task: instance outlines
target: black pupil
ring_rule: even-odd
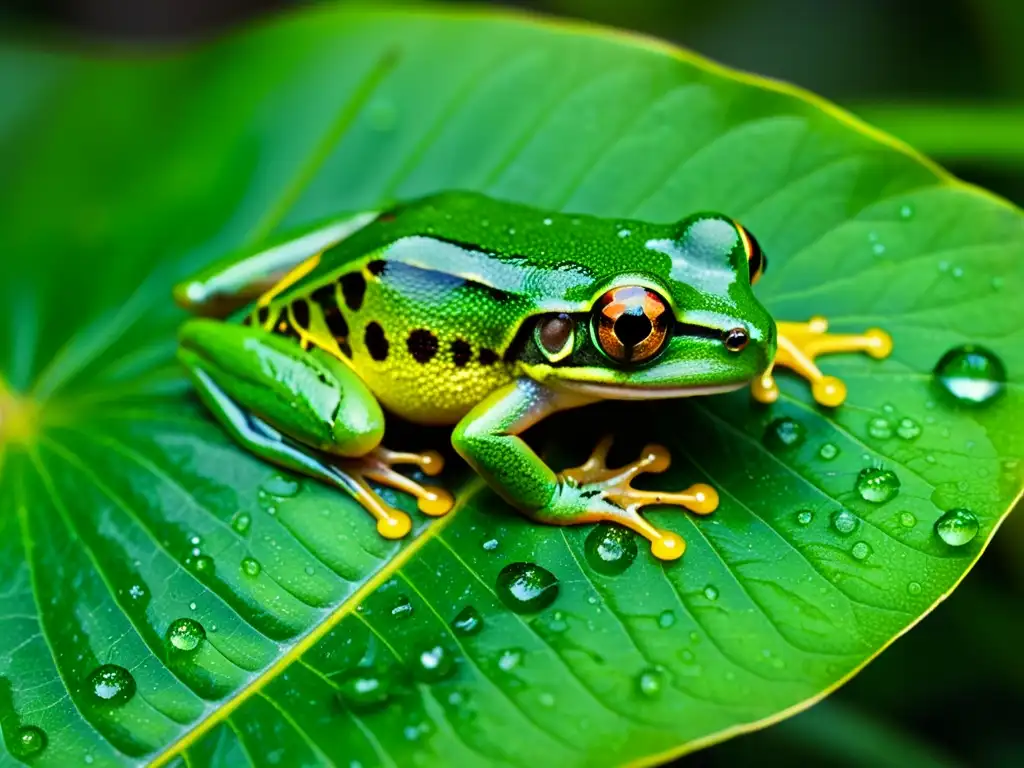
[[[750,240],[752,250],[749,260],[749,271],[751,279],[755,278],[758,274],[763,272],[764,259],[762,251],[759,244],[752,234],[747,231],[747,235]]]
[[[742,349],[746,344],[748,340],[747,333],[739,329],[734,329],[727,334],[726,341],[726,346],[731,349],[735,350]]]
[[[626,313],[619,317],[614,326],[614,332],[622,344],[628,348],[632,348],[645,340],[650,334],[652,330],[652,323],[646,315]]]

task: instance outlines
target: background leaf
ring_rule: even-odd
[[[948,592],[975,559],[1020,488],[1022,223],[1016,209],[962,185],[835,111],[779,86],[742,78],[648,42],[507,18],[329,10],[307,12],[187,53],[161,58],[91,57],[9,48],[0,57],[9,92],[0,116],[0,165],[10,171],[1,192],[0,370],[5,378],[0,558],[5,596],[0,637],[0,721],[8,751],[24,755],[37,726],[47,735],[33,764],[114,763],[187,748],[190,764],[238,762],[616,763],[695,748],[792,710],[843,681]],[[838,331],[882,324],[897,341],[890,360],[836,359],[824,367],[850,380],[851,398],[834,416],[812,407],[802,384],[786,381],[780,404],[756,409],[745,395],[649,406],[607,407],[560,419],[536,436],[556,464],[583,458],[602,424],[620,435],[623,460],[650,438],[668,443],[677,459],[664,487],[708,479],[724,491],[722,508],[706,521],[653,513],[691,543],[684,562],[665,567],[645,553],[621,576],[601,576],[585,560],[586,529],[556,530],[527,524],[457,467],[448,478],[461,501],[458,513],[401,548],[378,540],[363,513],[325,488],[290,480],[234,448],[194,402],[172,357],[178,314],[167,299],[172,280],[240,245],[330,214],[458,186],[562,210],[659,220],[710,207],[741,218],[756,232],[773,263],[759,293],[778,317],[799,319],[825,311]],[[978,410],[942,398],[929,373],[942,352],[962,342],[983,342],[1003,359],[1011,381],[1000,398]],[[539,615],[510,615],[493,595],[496,573],[516,560],[541,563],[561,579],[557,603]],[[938,514],[953,506],[975,510],[982,533],[966,547],[949,549],[931,531]],[[103,663],[129,669],[137,692],[121,707],[97,706],[93,673]],[[878,464],[897,473],[900,495],[881,506],[853,491],[859,470]],[[206,634],[193,653],[176,653],[164,640],[172,621],[199,621]],[[799,445],[773,448],[770,425],[786,416],[804,426]],[[356,673],[387,685],[387,702],[352,703]],[[460,637],[448,627],[468,604],[484,618],[481,633]],[[844,536],[831,522],[844,509],[855,528]],[[401,445],[445,438],[410,430]],[[431,672],[439,645],[454,662]]]

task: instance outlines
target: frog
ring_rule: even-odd
[[[880,360],[892,351],[891,337],[878,327],[851,334],[832,334],[824,317],[777,323],[752,290],[767,269],[767,257],[754,235],[735,219],[716,212],[696,212],[667,223],[548,211],[474,191],[442,191],[371,211],[326,219],[270,244],[226,257],[174,287],[176,302],[195,315],[180,326],[177,354],[204,405],[239,445],[274,465],[314,478],[352,496],[374,519],[380,536],[400,540],[412,529],[411,515],[384,501],[377,488],[388,487],[412,496],[423,515],[441,517],[453,510],[453,494],[428,480],[442,471],[445,457],[436,450],[413,452],[384,448],[385,412],[415,424],[450,427],[452,448],[507,503],[537,523],[563,526],[607,522],[625,526],[648,540],[653,557],[667,562],[683,556],[686,543],[678,533],[655,525],[642,514],[648,506],[672,507],[705,516],[718,508],[718,492],[700,479],[679,491],[643,490],[632,485],[640,475],[664,472],[670,466],[670,451],[653,443],[625,466],[609,467],[610,437],[602,438],[584,464],[555,472],[523,438],[528,429],[551,415],[599,402],[712,396],[749,386],[756,402],[772,403],[780,396],[774,372],[784,367],[809,381],[812,398],[823,408],[837,408],[847,396],[842,380],[822,373],[815,358],[833,352],[862,352]]]

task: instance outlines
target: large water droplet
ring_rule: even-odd
[[[24,759],[33,757],[41,753],[46,748],[48,741],[46,734],[42,729],[32,725],[27,725],[18,729],[9,745],[12,754],[15,758]]]
[[[953,547],[965,546],[975,538],[979,530],[979,522],[977,517],[971,510],[963,508],[954,508],[946,512],[936,521],[935,530],[944,543]]]
[[[868,421],[868,432],[870,436],[876,439],[883,440],[891,438],[893,434],[893,425],[889,420],[883,417],[874,417]]]
[[[595,571],[607,575],[618,575],[625,571],[634,561],[638,553],[638,547],[634,535],[626,528],[605,523],[596,526],[587,536],[584,549],[587,561]]]
[[[243,573],[250,578],[258,577],[262,569],[261,564],[256,559],[249,557],[245,557],[241,562],[240,566]]]
[[[403,595],[398,597],[396,603],[392,608],[390,612],[392,617],[399,618],[406,618],[412,615],[414,611],[413,606],[408,597]]]
[[[123,705],[133,697],[136,691],[136,682],[128,670],[120,666],[112,664],[104,664],[94,670],[87,679],[87,687],[97,703],[109,705]]]
[[[294,479],[279,474],[275,474],[261,484],[261,490],[270,495],[279,498],[289,498],[294,496],[300,491],[300,483]]]
[[[900,525],[906,528],[912,528],[917,524],[917,519],[914,514],[908,511],[904,511],[900,513],[899,518]]]
[[[922,585],[917,582],[910,582],[908,585],[907,590],[910,595],[917,595],[921,593],[922,589]]]
[[[337,696],[345,704],[355,710],[364,711],[378,707],[387,702],[391,691],[391,677],[368,668],[357,668],[346,673],[337,683]]]
[[[475,635],[483,629],[484,624],[483,619],[477,610],[472,605],[466,605],[459,613],[452,622],[452,627],[457,634],[465,636]]]
[[[235,516],[231,524],[233,529],[240,535],[245,535],[251,527],[252,519],[248,513],[242,512]]]
[[[899,479],[893,471],[876,467],[869,467],[860,471],[855,483],[855,489],[864,500],[878,504],[889,501],[897,495],[901,485]]]
[[[872,552],[870,545],[863,541],[858,541],[853,546],[851,550],[851,554],[853,558],[859,561],[863,561],[867,559]]]
[[[841,509],[832,514],[831,523],[834,529],[839,533],[843,535],[847,535],[853,532],[858,526],[858,521],[855,515],[847,509]]]
[[[666,609],[659,614],[657,622],[659,627],[663,629],[669,628],[675,625],[677,619],[675,613],[671,610]]]
[[[434,645],[419,652],[416,656],[416,664],[415,673],[417,678],[423,682],[436,682],[447,678],[454,670],[454,660],[452,654],[441,645]]]
[[[784,417],[770,422],[766,428],[763,439],[766,445],[770,448],[777,450],[797,448],[804,440],[806,432],[804,426],[792,418]]]
[[[1002,361],[991,351],[979,346],[969,344],[953,348],[946,352],[937,363],[934,370],[935,377],[941,387],[960,403],[970,405],[979,405],[989,402],[1003,390],[1006,379],[1006,372]]]
[[[518,562],[508,565],[502,569],[497,578],[497,594],[504,604],[516,613],[537,612],[551,605],[556,598],[559,590],[557,578],[549,571],[536,564]]]
[[[650,667],[641,672],[637,679],[637,689],[645,698],[656,698],[661,695],[664,685],[664,672],[661,668],[655,667]]]
[[[194,652],[206,636],[205,630],[199,622],[189,618],[179,618],[171,623],[166,634],[166,640],[172,649],[183,652]]]

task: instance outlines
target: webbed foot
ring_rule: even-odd
[[[433,517],[443,516],[451,510],[454,502],[452,495],[442,488],[423,485],[397,472],[393,467],[397,465],[413,465],[429,476],[435,476],[443,470],[444,459],[436,450],[419,453],[390,451],[382,446],[361,457],[336,461],[337,466],[355,486],[350,489],[356,499],[377,521],[377,529],[381,536],[390,539],[403,538],[411,530],[411,520],[407,514],[387,504],[369,485],[369,481],[392,488],[411,495],[417,499],[419,511]]]
[[[778,322],[778,349],[773,366],[760,378],[752,383],[752,395],[758,402],[771,403],[777,400],[779,391],[773,375],[774,368],[781,366],[792,370],[810,382],[813,399],[822,406],[835,407],[845,402],[846,385],[837,377],[824,375],[814,362],[819,355],[843,352],[864,352],[877,359],[883,359],[892,352],[892,340],[888,333],[876,328],[869,329],[862,334],[831,334],[827,332],[828,322],[824,317],[814,316],[806,323]]]
[[[559,489],[554,500],[536,516],[547,522],[564,525],[608,521],[624,525],[648,539],[654,556],[663,560],[679,559],[685,550],[685,541],[678,534],[656,528],[639,514],[639,510],[647,505],[661,504],[681,507],[700,515],[710,514],[718,507],[718,493],[711,487],[699,482],[680,492],[634,490],[631,483],[639,474],[664,472],[671,464],[668,450],[659,445],[647,445],[638,459],[620,468],[610,469],[605,462],[612,443],[611,437],[606,437],[599,442],[589,459],[584,464],[558,473]]]

